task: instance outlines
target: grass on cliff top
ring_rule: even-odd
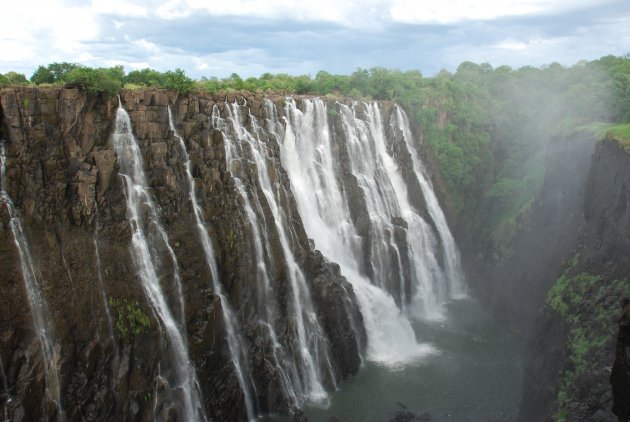
[[[605,139],[611,140],[617,142],[619,146],[623,148],[625,152],[630,153],[630,123],[625,123],[627,124],[623,124],[611,127],[608,129],[605,135]]]
[[[572,118],[565,118],[558,122],[552,133],[556,137],[566,138],[577,133],[582,132],[590,133],[595,139],[600,140],[604,138],[608,129],[615,125],[614,123],[599,121],[593,121],[588,123],[584,123]]]

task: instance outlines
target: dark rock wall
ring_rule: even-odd
[[[471,287],[476,293],[504,323],[525,336],[533,329],[536,317],[544,305],[546,293],[558,275],[563,260],[573,246],[584,218],[582,208],[586,183],[595,142],[589,134],[579,134],[574,137],[553,139],[549,144],[545,156],[545,174],[543,183],[529,210],[521,217],[510,243],[502,253],[502,258],[497,262],[480,262],[472,251],[464,249],[462,252]]]
[[[110,141],[118,100],[91,97],[76,89],[42,89],[20,88],[0,91],[1,137],[7,146],[6,189],[17,207],[32,253],[44,280],[43,291],[50,310],[55,342],[60,351],[62,402],[68,420],[165,420],[175,417],[170,409],[173,400],[160,384],[161,375],[169,370],[161,327],[145,298],[129,254],[130,233],[122,181],[117,172],[117,160]],[[244,340],[250,352],[254,382],[258,388],[259,409],[289,412],[285,398],[272,380],[277,378],[266,363],[266,348],[257,346],[255,290],[249,285],[254,264],[244,214],[225,162],[224,140],[208,121],[215,103],[223,110],[226,98],[192,94],[184,96],[158,90],[122,91],[121,96],[144,156],[144,169],[180,267],[185,304],[190,356],[194,363],[208,415],[217,420],[244,419],[243,397],[229,357],[219,300],[211,289],[210,276],[195,228],[177,141],[169,128],[167,105],[171,105],[178,129],[190,152],[197,193],[215,249],[223,287],[237,316]],[[0,355],[5,392],[0,382],[0,416],[6,413],[11,420],[47,420],[55,417],[42,399],[44,393],[43,364],[32,326],[18,257],[8,224],[8,211],[0,206]],[[285,211],[291,224],[291,240],[300,264],[305,270],[318,315],[326,333],[338,381],[357,372],[366,338],[352,289],[337,269],[310,246],[289,188],[287,176],[281,168],[276,148],[277,181],[286,191]],[[112,304],[115,337],[109,335],[103,298],[98,281],[94,235],[97,230],[105,300],[128,300],[150,319],[150,326],[133,333],[116,328],[117,320],[125,318],[124,312]],[[263,120],[262,97],[249,94],[247,100],[252,114]],[[286,279],[279,264],[273,282],[281,296],[286,294]],[[270,261],[281,262],[276,239],[270,232]],[[162,268],[165,277],[174,269]]]
[[[557,295],[567,307],[557,306],[552,299],[547,299],[547,307],[540,319],[542,327],[531,340],[529,349],[532,362],[547,359],[556,354],[560,343],[567,359],[557,361],[558,365],[555,373],[550,369],[548,377],[557,377],[553,405],[545,408],[545,416],[555,415],[559,419],[570,421],[616,421],[612,413],[612,396],[609,382],[611,366],[614,360],[617,322],[622,298],[630,294],[630,204],[628,200],[630,181],[630,156],[614,141],[603,141],[598,144],[592,159],[582,208],[584,221],[575,243],[562,269],[562,276],[569,281],[564,288],[557,280],[550,295],[560,291]],[[540,396],[532,382],[529,387],[530,395],[524,397],[521,420],[529,420],[527,411],[534,407]],[[545,329],[549,325],[562,328],[563,333],[559,336]]]
[[[496,266],[482,263],[465,250],[466,265],[473,290],[507,326],[518,332],[524,340],[523,361],[525,376],[519,421],[557,420],[562,421],[615,421],[611,412],[612,400],[608,379],[614,355],[614,331],[620,301],[626,291],[630,291],[627,275],[630,271],[630,217],[627,210],[630,181],[630,156],[613,142],[595,142],[591,135],[578,133],[566,139],[556,139],[549,144],[546,156],[546,170],[544,182],[530,209],[521,219],[503,258]]]

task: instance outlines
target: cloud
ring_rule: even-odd
[[[18,2],[8,2],[2,6],[3,11],[0,15],[0,26],[2,30],[0,36],[0,67],[5,68],[16,66],[18,70],[23,63],[31,64],[43,57],[54,59],[66,57],[79,57],[83,52],[83,42],[96,39],[98,35],[98,30],[94,20],[94,16],[89,9],[82,6],[68,6],[57,0],[42,2],[30,0],[25,0]]]
[[[90,9],[91,13],[96,14],[114,15],[124,17],[145,17],[149,15],[149,10],[146,6],[137,4],[127,0],[91,0],[91,5]]]
[[[438,23],[443,24],[455,23],[478,20],[491,20],[511,16],[541,15],[557,14],[573,10],[602,5],[602,1],[592,0],[574,0],[570,2],[563,0],[488,0],[484,1],[474,0],[442,0],[438,2],[422,2],[411,0],[394,0],[390,8],[392,20],[396,22],[416,24]]]
[[[464,60],[517,67],[525,64],[538,65],[555,61],[569,65],[581,59],[594,59],[603,55],[627,53],[630,45],[630,4],[625,0],[443,0],[439,2],[404,0],[301,0],[230,0],[129,0],[51,0],[47,1],[26,0],[7,3],[0,18],[0,72],[15,70],[30,75],[38,65],[58,61],[71,61],[93,66],[123,65],[129,70],[144,67],[166,70],[181,67],[194,77],[209,76],[228,76],[235,71],[245,78],[266,72],[315,75],[321,69],[336,73],[350,73],[358,67],[380,66],[403,69],[419,69],[430,76],[443,68],[453,70]]]
[[[162,18],[172,19],[189,17],[196,13],[202,12],[212,17],[242,17],[258,19],[288,20],[302,22],[326,22],[356,27],[369,24],[368,16],[372,18],[378,16],[377,11],[386,5],[388,1],[380,0],[367,0],[362,2],[354,0],[343,1],[325,0],[303,0],[299,1],[287,0],[270,0],[266,1],[252,0],[169,0],[157,9],[157,15]]]

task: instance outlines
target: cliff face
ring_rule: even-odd
[[[442,304],[462,291],[459,256],[403,110],[391,103],[358,104],[350,100],[267,97],[246,93],[212,96],[194,93],[183,96],[161,90],[122,90],[119,99],[88,96],[79,89],[16,89],[0,90],[2,188],[0,192],[0,363],[0,412],[13,420],[203,420],[204,416],[218,420],[252,419],[261,413],[295,413],[305,401],[320,401],[343,379],[357,372],[363,358],[392,365],[409,358],[398,349],[417,340],[403,310],[408,305],[428,316],[441,312]]]
[[[573,137],[552,139],[545,152],[544,175],[543,183],[529,208],[519,216],[506,245],[492,245],[499,259],[492,262],[478,260],[476,255],[479,251],[469,248],[463,252],[472,287],[480,297],[504,323],[525,336],[534,328],[536,317],[544,305],[546,293],[557,276],[563,260],[573,246],[584,219],[582,209],[591,157],[595,142],[589,134],[578,134]]]
[[[591,135],[579,133],[570,137],[552,141],[547,149],[544,182],[530,209],[521,219],[504,258],[494,267],[473,266],[474,259],[468,259],[476,289],[496,315],[500,315],[508,325],[521,332],[525,340],[523,359],[525,378],[519,420],[615,421],[611,412],[612,400],[608,379],[614,355],[615,329],[620,300],[630,292],[628,279],[630,246],[627,235],[630,231],[627,199],[630,173],[630,156],[613,142],[595,142]]]
[[[6,174],[2,184],[14,204],[25,233],[47,308],[52,342],[52,361],[59,370],[60,407],[50,387],[50,361],[46,361],[34,329],[23,280],[23,270],[10,225],[10,211],[7,203],[0,203],[0,362],[0,412],[13,420],[46,420],[61,414],[68,420],[146,420],[178,418],[179,389],[169,384],[174,370],[163,320],[147,300],[130,251],[134,230],[129,221],[124,182],[111,141],[119,101],[89,97],[77,89],[22,89],[0,92],[1,136],[6,146]],[[257,411],[290,411],[297,404],[287,393],[286,383],[278,369],[275,341],[291,352],[296,346],[296,321],[286,309],[292,306],[288,271],[278,232],[268,227],[269,246],[266,259],[279,312],[273,320],[276,338],[272,339],[261,323],[256,259],[253,255],[253,229],[226,163],[226,138],[209,124],[214,109],[226,118],[227,102],[232,103],[236,97],[178,96],[166,91],[122,91],[121,100],[131,118],[134,133],[140,147],[146,179],[176,259],[172,264],[165,249],[154,252],[164,258],[158,280],[171,309],[181,309],[174,274],[180,279],[185,314],[179,324],[188,339],[188,350],[202,394],[204,412],[220,421],[245,418],[244,393],[226,339],[227,335],[221,305],[229,302],[236,319],[251,379],[247,381]],[[327,389],[357,371],[365,343],[365,333],[353,290],[335,265],[329,263],[308,241],[273,139],[269,140],[268,164],[275,175],[274,183],[286,191],[282,210],[291,227],[288,237],[297,264],[303,271],[319,324],[322,328],[330,369],[321,379]],[[174,114],[174,122],[188,148],[197,197],[215,252],[225,303],[212,287],[210,268],[204,257],[186,181],[181,149],[169,123],[169,104]],[[246,99],[250,114],[263,120],[263,99],[253,95]],[[262,194],[260,185],[253,176],[244,188],[251,194]],[[268,202],[260,201],[259,215],[273,218]]]
[[[560,337],[546,329],[541,330],[533,338],[529,349],[534,367],[552,355],[560,353],[566,356],[565,360],[555,360],[555,367],[548,367],[551,376],[558,377],[553,389],[555,402],[546,407],[546,415],[554,414],[558,420],[582,421],[616,421],[611,412],[612,397],[609,379],[615,352],[616,328],[622,298],[630,294],[630,282],[628,276],[630,269],[629,251],[630,216],[628,199],[630,182],[630,157],[616,142],[603,141],[598,144],[592,159],[582,206],[584,222],[571,251],[567,256],[557,279],[547,294],[546,308],[539,320],[544,327],[552,327],[555,332],[561,331]],[[523,403],[522,420],[529,420],[527,410],[535,409],[539,394],[530,387]]]

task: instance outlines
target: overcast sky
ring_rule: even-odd
[[[335,73],[350,73],[358,67],[367,68],[378,66],[405,70],[418,69],[430,77],[442,69],[454,70],[461,61],[488,62],[494,66],[506,64],[516,68],[525,65],[538,66],[556,61],[568,66],[582,59],[595,59],[607,54],[621,55],[630,53],[630,0],[229,0],[91,0],[20,0],[2,2],[0,18],[0,73],[14,70],[30,76],[38,65],[59,61],[75,62],[91,66],[110,66],[122,63],[127,71],[148,67],[163,71],[181,67],[192,77],[211,76],[225,77],[235,72],[243,77],[258,76],[264,72],[315,75],[320,69]]]

